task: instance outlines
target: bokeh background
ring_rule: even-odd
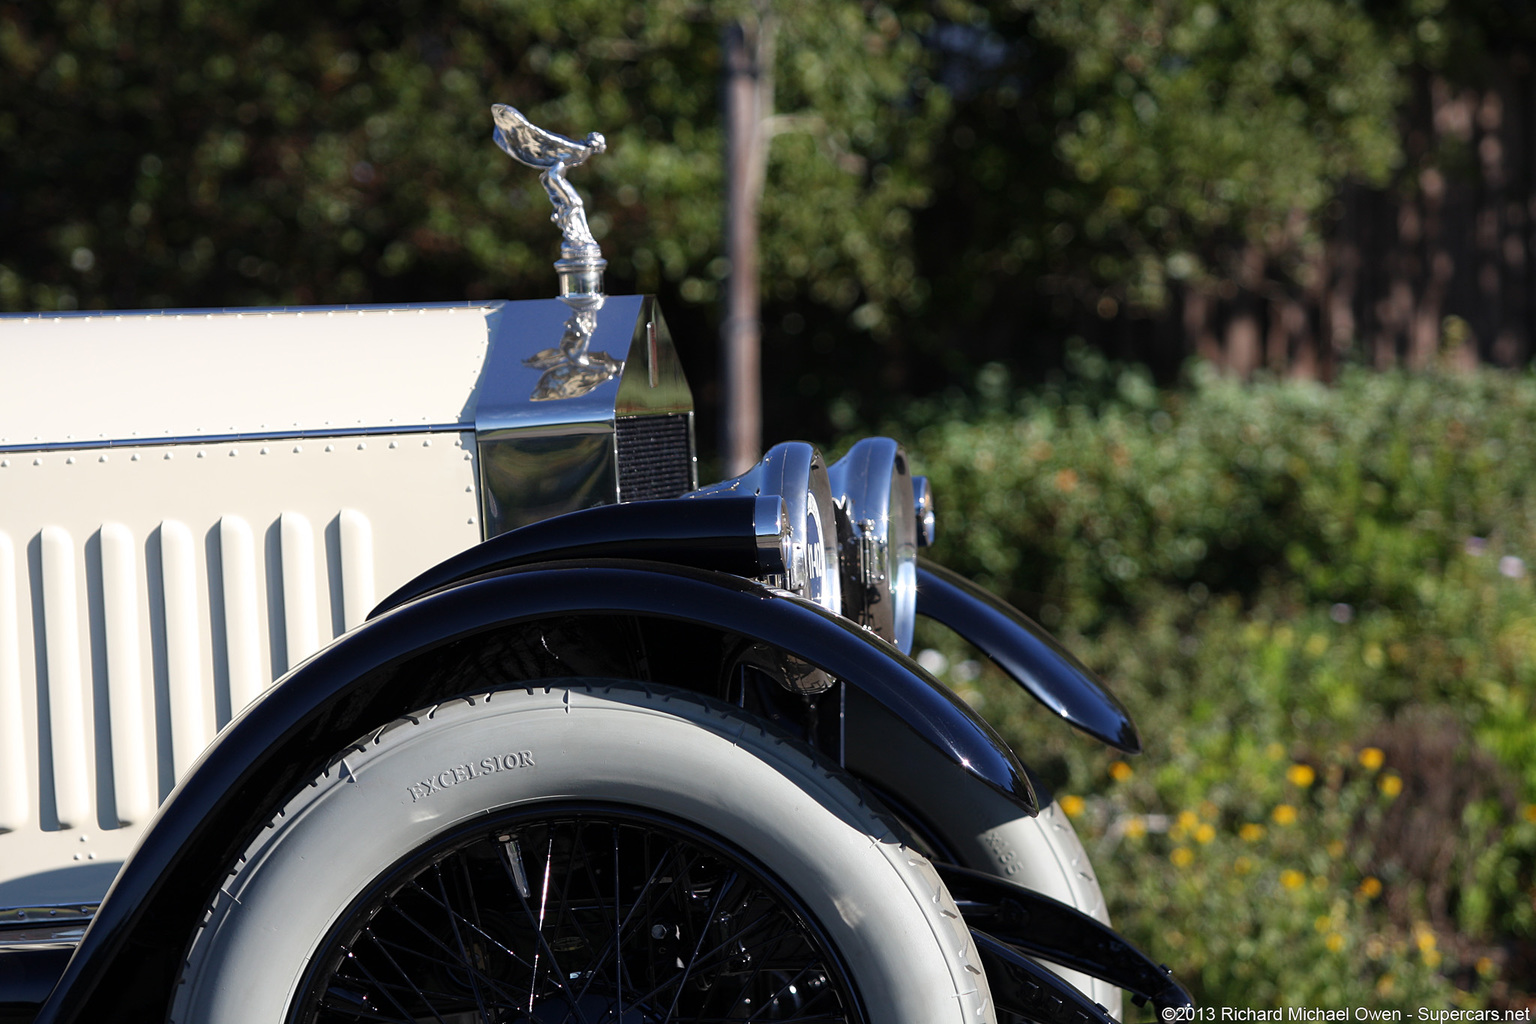
[[[853,432],[879,429],[903,438],[940,500],[940,557],[1035,614],[1098,670],[1136,715],[1149,753],[1122,762],[1032,706],[951,635],[924,634],[925,660],[993,720],[1053,785],[1097,862],[1118,925],[1216,1006],[1530,1007],[1536,987],[1536,599],[1536,381],[1530,373],[1536,160],[1535,15],[1517,0],[1106,0],[707,3],[696,0],[328,0],[0,0],[0,310],[416,301],[551,295],[557,240],[537,179],[490,145],[489,103],[510,102],[555,131],[606,133],[610,150],[573,173],[609,261],[610,290],[660,292],[701,404],[701,439],[712,439],[723,281],[722,30],[736,19],[772,33],[773,104],[760,220],[767,438],[807,437],[835,452]]]

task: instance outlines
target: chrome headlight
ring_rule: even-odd
[[[842,586],[838,563],[838,540],[834,507],[825,459],[815,447],[805,442],[785,442],[770,449],[759,464],[741,476],[693,491],[699,497],[729,494],[751,494],[782,499],[789,524],[786,574],[768,581],[806,598],[833,612],[843,612]]]
[[[910,651],[916,612],[916,551],[918,543],[917,496],[903,448],[890,438],[869,438],[859,441],[829,470],[834,498],[847,517],[849,534],[844,543],[844,613],[904,651]]]

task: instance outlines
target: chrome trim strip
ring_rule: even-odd
[[[438,423],[377,426],[361,426],[280,431],[122,439],[122,438],[0,445],[0,454],[152,447],[192,444],[250,443],[265,441],[301,440],[364,436],[421,434],[426,433],[461,433],[475,430],[474,423]]]
[[[0,927],[22,925],[39,926],[88,921],[94,916],[100,904],[95,903],[69,903],[52,905],[30,905],[14,907],[0,907]]]

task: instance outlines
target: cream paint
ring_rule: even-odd
[[[160,801],[221,727],[286,667],[362,619],[374,601],[432,565],[480,541],[473,432],[463,431],[0,454],[0,784],[0,904],[0,908],[98,901]],[[53,714],[39,708],[38,665]]]

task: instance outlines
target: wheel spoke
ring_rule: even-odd
[[[351,912],[350,939],[316,952],[336,967],[310,987],[301,1020],[315,1024],[357,1022],[461,1024],[635,1024],[639,1022],[830,1024],[854,1020],[848,986],[817,936],[782,888],[752,867],[744,855],[718,848],[699,833],[640,813],[583,807],[554,813],[511,812],[438,848],[425,848],[381,885],[378,895]]]

